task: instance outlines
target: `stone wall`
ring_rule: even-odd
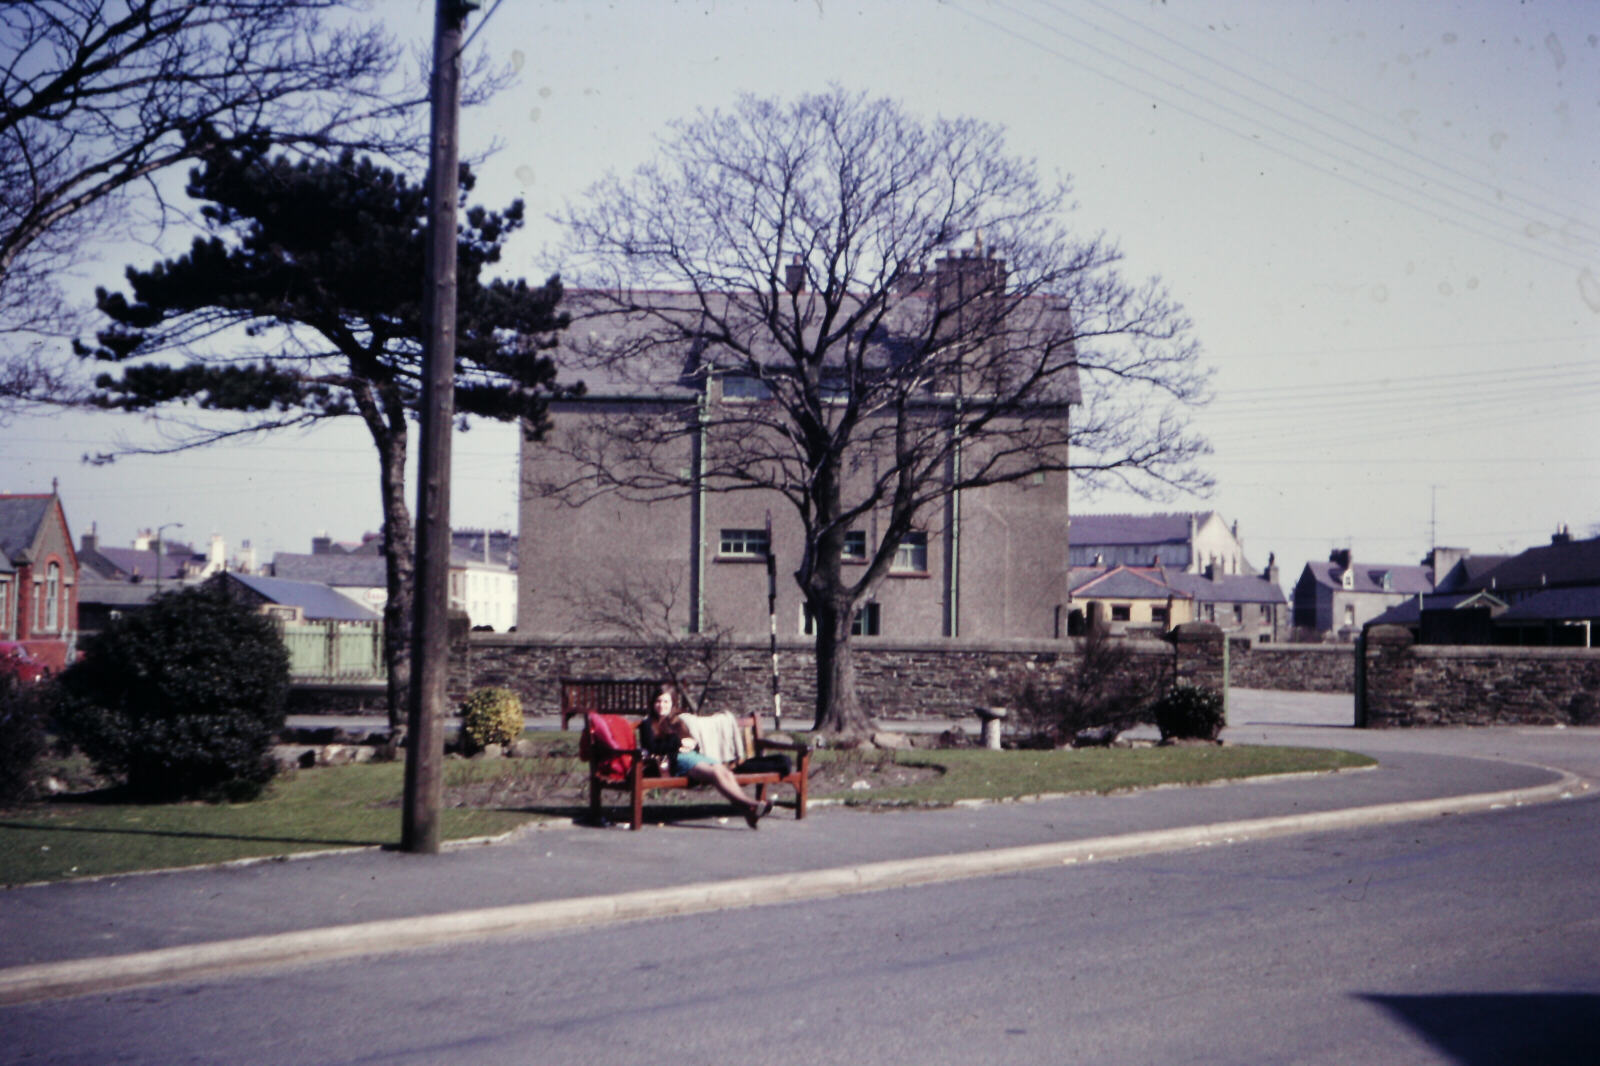
[[[1013,704],[1016,694],[1027,685],[1046,690],[1064,685],[1078,668],[1082,651],[1081,640],[905,643],[873,639],[854,643],[859,698],[872,716],[903,719],[959,719],[970,715],[975,705]],[[553,714],[559,711],[559,682],[562,677],[647,678],[657,676],[649,645],[624,640],[594,641],[474,632],[452,655],[451,697],[456,700],[474,687],[497,685],[517,690],[530,714]],[[1183,640],[1119,642],[1127,653],[1120,666],[1148,687],[1169,684],[1174,676],[1221,688],[1221,634],[1214,625],[1195,623],[1178,628]],[[770,711],[770,649],[765,643],[734,646],[712,695],[716,708],[743,713]],[[780,643],[780,689],[785,715],[809,723],[815,706],[815,658],[810,643]]]
[[[1596,698],[1600,691],[1600,649],[1527,647],[1415,645],[1409,632],[1402,627],[1380,626],[1369,630],[1364,654],[1365,700],[1358,700],[1357,722],[1373,728],[1413,726],[1600,724]]]
[[[1230,643],[1230,682],[1233,687],[1285,691],[1336,693],[1353,693],[1355,685],[1355,652],[1352,644],[1262,644],[1233,639]]]

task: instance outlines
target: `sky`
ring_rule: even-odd
[[[538,281],[561,269],[552,214],[605,174],[644,163],[671,120],[732,103],[740,93],[786,96],[834,85],[896,99],[923,117],[967,115],[1005,126],[1008,148],[1074,185],[1073,227],[1118,238],[1130,276],[1158,275],[1193,318],[1215,397],[1193,420],[1212,443],[1213,495],[1156,501],[1125,495],[1074,496],[1074,513],[1214,510],[1237,525],[1252,564],[1274,554],[1288,588],[1304,563],[1349,546],[1358,562],[1417,563],[1434,543],[1502,554],[1545,543],[1563,525],[1580,537],[1600,531],[1600,316],[1600,2],[1437,2],[1153,0],[898,0],[721,2],[488,0],[469,24],[473,44],[517,70],[518,84],[462,117],[463,151],[482,156],[476,200],[494,206],[522,196],[531,220],[509,247],[504,272]],[[307,550],[314,535],[352,541],[379,527],[376,454],[359,424],[169,456],[134,456],[97,468],[79,458],[122,441],[151,441],[160,427],[130,415],[19,417],[0,430],[0,492],[47,491],[57,478],[74,534],[95,527],[103,544],[128,545],[137,531],[167,524],[169,539],[251,541],[259,557]],[[516,431],[487,424],[456,436],[451,518],[457,527],[515,528]],[[431,1],[377,0],[373,12],[424,50],[431,34]],[[149,252],[110,247],[82,281],[115,286],[127,262],[148,263]]]

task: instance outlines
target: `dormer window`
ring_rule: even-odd
[[[1393,587],[1393,576],[1391,572],[1386,571],[1381,574],[1380,582],[1381,586],[1384,591],[1392,591]]]
[[[1347,569],[1341,574],[1341,580],[1342,588],[1346,590],[1353,590],[1353,570]]]

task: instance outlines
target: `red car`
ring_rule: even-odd
[[[37,682],[49,674],[46,665],[30,653],[24,645],[11,641],[0,641],[0,675],[10,676],[23,683]]]

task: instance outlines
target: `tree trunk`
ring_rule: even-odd
[[[816,628],[817,692],[813,730],[835,734],[843,738],[865,738],[872,730],[872,719],[858,700],[851,633],[853,617],[852,605],[839,603],[830,599],[813,608]]]
[[[381,435],[374,433],[380,457],[380,483],[382,511],[384,517],[383,538],[387,598],[383,613],[383,647],[386,670],[386,708],[392,744],[404,737],[407,725],[411,667],[411,622],[414,591],[414,534],[405,496],[405,469],[407,445],[407,429],[401,412],[399,425],[389,424]]]

